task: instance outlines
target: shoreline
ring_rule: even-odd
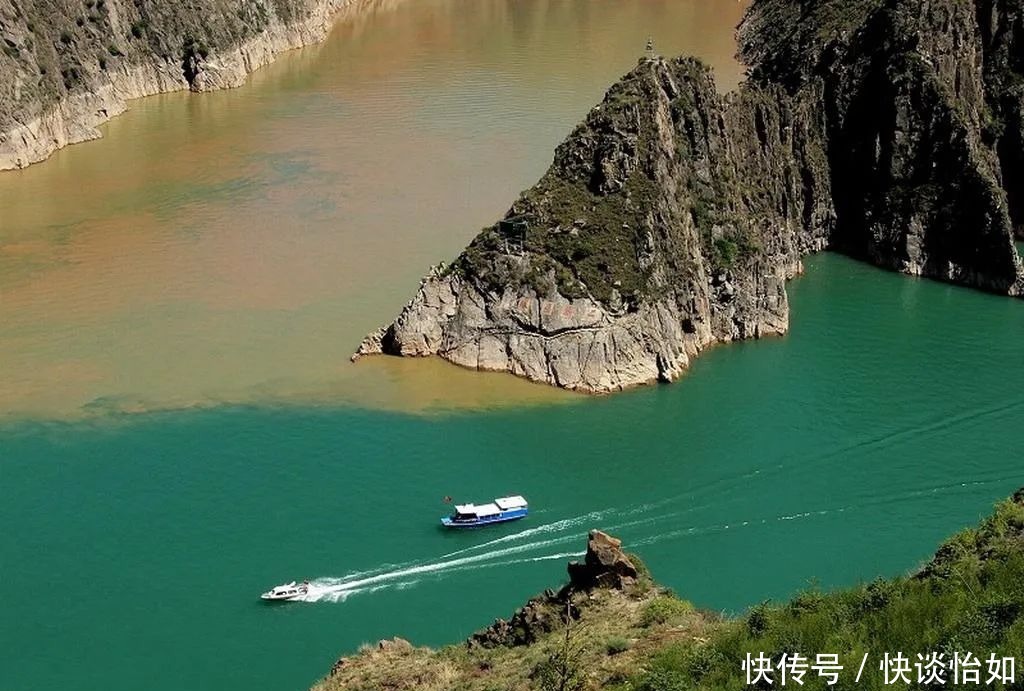
[[[210,54],[190,81],[176,61],[155,56],[147,62],[121,66],[106,82],[83,93],[66,94],[41,115],[25,122],[20,122],[0,133],[0,171],[19,170],[46,160],[55,152],[69,145],[98,139],[103,136],[98,127],[129,109],[129,101],[170,92],[188,90],[198,93],[243,86],[249,75],[270,63],[283,53],[324,42],[338,22],[354,13],[379,4],[376,0],[316,0],[309,14],[296,22],[288,23],[275,19],[265,30],[228,50]]]

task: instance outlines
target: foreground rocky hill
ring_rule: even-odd
[[[200,91],[240,85],[248,73],[269,62],[277,53],[323,40],[338,10],[359,5],[359,0],[51,0],[0,0],[0,169],[18,168],[43,159],[55,150],[68,144],[98,137],[97,125],[126,110],[127,99],[180,89]]]
[[[622,552],[620,542],[600,532],[591,532],[585,562],[569,566],[569,581],[559,592],[549,591],[460,644],[437,650],[419,648],[399,638],[365,647],[355,655],[341,658],[314,691],[420,690],[587,691],[595,689],[638,691],[727,690],[749,688],[742,665],[747,655],[763,653],[777,664],[780,654],[801,654],[809,668],[821,653],[837,655],[839,684],[829,687],[827,677],[808,669],[798,688],[892,689],[880,667],[885,653],[908,656],[908,682],[896,681],[900,688],[960,688],[964,669],[977,668],[982,685],[1007,656],[1017,660],[1011,683],[990,682],[986,688],[1020,689],[1024,673],[1019,671],[1024,642],[1024,488],[975,529],[966,530],[945,543],[930,562],[914,575],[871,583],[835,593],[805,591],[786,603],[760,605],[736,620],[701,611],[654,584],[638,559]],[[921,658],[940,656],[934,666],[944,680],[915,685]],[[781,688],[778,669],[770,673],[771,685],[762,680],[755,688]],[[954,654],[969,665],[953,671]],[[860,681],[853,681],[867,654]]]
[[[801,256],[829,248],[884,267],[1013,296],[1024,294],[1024,271],[1012,240],[1024,221],[1022,147],[1024,128],[1024,13],[1020,0],[756,0],[739,30],[741,54],[751,75],[736,93],[720,95],[709,69],[694,59],[646,58],[616,86],[557,150],[550,171],[512,206],[502,221],[484,230],[452,264],[434,269],[395,321],[367,337],[355,354],[436,355],[469,368],[510,372],[537,381],[585,392],[607,392],[680,375],[699,352],[715,343],[784,333],[789,325],[785,282],[801,272]]]

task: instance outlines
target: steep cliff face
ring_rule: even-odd
[[[516,202],[507,217],[525,221],[525,235],[498,224],[484,231],[452,266],[433,272],[395,323],[367,339],[360,351],[415,355],[439,354],[457,364],[488,370],[501,370],[571,389],[601,393],[679,375],[699,352],[714,342],[783,333],[789,320],[784,281],[801,271],[800,255],[825,246],[833,220],[821,138],[806,124],[821,115],[795,108],[778,89],[747,89],[727,99],[718,94],[708,69],[692,59],[645,60],[619,84],[557,151],[553,165],[543,179]]]
[[[643,59],[557,150],[550,171],[512,206],[504,221],[484,230],[452,265],[434,270],[394,323],[367,337],[356,354],[438,355],[466,367],[510,372],[538,381],[587,392],[608,392],[651,381],[675,379],[698,353],[713,343],[784,333],[789,323],[785,281],[800,272],[802,255],[830,247],[894,270],[965,284],[1008,295],[1024,292],[1024,274],[1013,243],[1014,193],[1020,150],[1012,145],[1021,130],[1017,65],[1021,60],[1019,4],[962,0],[758,1],[740,30],[741,54],[751,67],[749,80],[734,94],[720,96],[707,69],[693,59]]]
[[[763,0],[741,30],[741,53],[753,67],[751,81],[758,85],[781,84],[794,98],[820,100],[827,111],[824,125],[838,222],[831,246],[878,265],[916,275],[925,275],[1003,293],[1020,293],[1021,282],[1001,168],[1012,178],[1020,168],[1014,157],[1020,154],[1004,132],[1003,119],[1011,119],[1014,67],[1023,47],[1015,43],[1008,13],[964,0],[897,0],[847,3],[834,0],[814,4],[814,22],[797,19],[797,26],[814,28],[789,35],[778,27],[792,3],[787,0]],[[1008,152],[1001,163],[998,150]]]
[[[980,35],[986,92],[992,117],[988,125],[989,142],[994,144],[1001,163],[1004,187],[1007,194],[1011,218],[1018,237],[1024,238],[1024,5],[1015,0],[980,0],[977,5],[978,26]]]
[[[248,73],[269,62],[279,52],[323,40],[337,11],[360,0],[196,0],[185,3],[163,0],[0,0],[0,170],[22,167],[42,159],[67,144],[99,137],[96,126],[125,110],[127,99],[179,89],[205,90],[238,86]]]

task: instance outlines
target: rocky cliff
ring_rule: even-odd
[[[180,89],[201,91],[240,85],[248,73],[271,61],[277,53],[323,40],[338,10],[360,4],[360,0],[123,0],[0,0],[0,170],[22,167],[45,158],[59,147],[100,136],[96,126],[127,109],[128,99]]]
[[[802,255],[831,248],[891,269],[1016,296],[1024,294],[1024,273],[1012,239],[1024,216],[1022,196],[1022,13],[1020,0],[756,0],[739,30],[741,56],[749,66],[749,77],[736,93],[720,95],[708,68],[693,59],[646,58],[618,83],[558,149],[548,173],[513,205],[503,220],[484,230],[452,264],[432,270],[395,322],[368,336],[355,354],[436,355],[469,368],[510,372],[537,381],[585,392],[607,392],[679,376],[702,350],[715,343],[784,333],[789,325],[785,282],[800,272]]]
[[[500,618],[467,639],[460,650],[438,651],[416,647],[401,638],[380,641],[374,646],[365,646],[355,655],[338,659],[318,689],[365,689],[546,688],[581,689],[582,667],[591,667],[596,676],[608,677],[610,669],[597,670],[599,660],[585,660],[584,647],[586,641],[594,643],[598,656],[602,656],[601,642],[608,634],[638,633],[646,626],[662,643],[707,629],[706,615],[697,613],[690,604],[668,596],[621,548],[621,541],[595,529],[589,534],[585,560],[569,564],[569,581],[558,590],[548,590],[519,607],[508,619]],[[620,655],[612,667],[624,669],[635,660],[634,655]],[[666,624],[678,625],[686,621],[687,626],[671,630]]]

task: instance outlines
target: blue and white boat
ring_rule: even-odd
[[[493,502],[481,505],[470,504],[456,505],[453,514],[441,518],[442,525],[449,528],[466,528],[479,527],[521,519],[528,514],[528,503],[523,497],[519,495],[495,499]]]

